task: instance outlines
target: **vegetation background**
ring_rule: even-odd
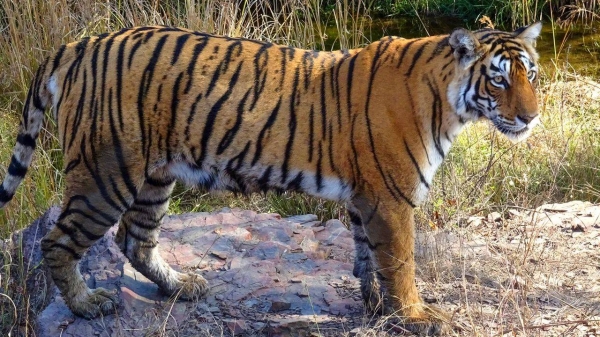
[[[544,20],[548,50],[545,54],[539,91],[542,124],[526,142],[515,144],[508,141],[483,122],[467,128],[459,138],[436,177],[429,200],[418,212],[418,225],[431,228],[455,226],[467,216],[496,210],[502,213],[510,208],[534,208],[544,203],[577,199],[598,202],[600,197],[600,89],[596,81],[598,66],[585,71],[585,76],[573,67],[568,59],[577,53],[586,63],[595,62],[600,48],[596,23],[600,10],[599,0],[238,0],[128,0],[106,1],[44,0],[0,1],[0,176],[4,175],[14,145],[20,113],[30,81],[39,63],[62,44],[77,40],[82,37],[136,25],[155,24],[179,26],[221,35],[240,36],[311,49],[351,48],[362,46],[381,37],[376,34],[383,30],[374,23],[384,20],[405,20],[423,36],[431,32],[441,16],[468,28],[478,28],[491,25],[507,30],[539,20]],[[29,224],[51,205],[60,203],[62,190],[62,154],[55,135],[56,127],[48,117],[30,172],[10,205],[0,213],[0,238],[5,238],[12,232]],[[227,194],[209,195],[204,192],[177,186],[170,208],[170,212],[207,211],[226,206],[246,208],[286,215],[313,213],[324,219],[345,217],[343,207],[327,201],[293,193],[258,195],[242,197]],[[26,323],[31,311],[24,296],[19,256],[4,256],[0,265],[0,335],[4,327]],[[571,50],[569,37],[584,40],[577,51]],[[453,27],[442,26],[438,31],[449,32]]]

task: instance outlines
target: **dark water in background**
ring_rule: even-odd
[[[582,25],[574,27],[566,31],[557,26],[553,27],[551,21],[544,21],[542,34],[537,43],[537,49],[540,55],[540,62],[545,72],[550,75],[556,70],[574,72],[600,79],[600,21],[594,23],[590,26],[585,27]],[[369,41],[376,41],[383,36],[392,35],[409,38],[450,33],[454,28],[465,27],[463,20],[450,17],[424,17],[420,19],[415,17],[397,17],[393,18],[381,18],[365,21],[363,33]],[[326,31],[328,38],[326,42],[327,49],[339,49],[339,44],[336,39],[337,29],[333,26],[327,26]]]

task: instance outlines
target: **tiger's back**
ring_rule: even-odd
[[[339,61],[349,58],[355,51],[329,53],[295,49],[256,41],[213,36],[165,27],[143,27],[94,38],[65,46],[50,63],[59,63],[57,68],[49,71],[50,83],[67,83],[61,87],[49,85],[48,90],[55,101],[62,146],[68,158],[81,153],[81,144],[91,141],[103,145],[101,152],[117,165],[101,168],[129,181],[120,181],[119,185],[141,186],[144,178],[163,168],[187,183],[213,189],[229,189],[242,192],[265,191],[272,188],[303,191],[337,200],[346,200],[350,194],[348,170],[344,167],[336,168],[336,162],[342,162],[332,150],[342,149],[347,140],[336,137],[347,114],[341,106],[348,98],[336,85],[348,78]],[[119,170],[124,163],[116,152],[133,163],[144,164],[144,175],[124,175]],[[88,85],[68,85],[71,81]]]
[[[361,290],[368,309],[376,313],[381,307],[402,312],[411,331],[439,333],[445,316],[421,302],[414,281],[414,241],[413,208],[423,202],[431,186],[434,173],[448,153],[453,140],[467,122],[487,118],[504,134],[516,139],[526,137],[537,121],[537,102],[534,89],[537,78],[537,55],[532,45],[540,31],[539,23],[515,32],[455,30],[451,35],[408,40],[388,37],[357,50],[322,52],[304,50],[251,40],[213,36],[177,28],[161,27],[137,27],[86,39],[62,47],[41,65],[30,88],[14,153],[7,176],[0,188],[0,207],[10,200],[27,171],[46,107],[52,106],[65,159],[65,188],[62,213],[55,228],[42,241],[45,260],[71,311],[88,318],[113,311],[114,296],[104,289],[89,290],[75,268],[80,256],[115,223],[120,223],[116,241],[134,267],[168,293],[178,293],[184,298],[195,299],[208,292],[208,284],[199,274],[175,272],[157,253],[159,227],[176,180],[208,189],[247,193],[274,189],[298,191],[347,203],[356,245],[354,274],[361,279]]]

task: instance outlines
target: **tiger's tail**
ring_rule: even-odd
[[[24,107],[15,146],[14,147],[11,160],[7,170],[7,174],[0,186],[0,210],[14,197],[16,190],[23,180],[31,163],[36,144],[36,140],[42,127],[45,111],[50,98],[46,86],[47,82],[44,78],[44,66],[41,66],[38,70],[35,77],[31,83]]]

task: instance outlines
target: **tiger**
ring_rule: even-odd
[[[472,121],[487,120],[500,132],[516,142],[525,139],[539,121],[536,91],[539,80],[535,43],[541,31],[540,21],[514,31],[454,29],[450,34],[410,39],[388,36],[360,48],[331,51],[306,50],[262,41],[212,35],[175,27],[151,26],[127,28],[63,45],[41,63],[33,78],[24,105],[13,154],[0,190],[0,208],[10,201],[29,168],[47,107],[58,126],[58,137],[64,156],[64,192],[61,212],[55,225],[41,241],[44,262],[71,312],[86,319],[113,313],[117,305],[117,293],[101,288],[88,289],[77,267],[82,255],[117,222],[116,243],[135,268],[167,294],[178,294],[181,299],[200,300],[210,289],[200,273],[175,271],[161,257],[157,246],[160,229],[176,181],[210,191],[228,190],[243,194],[272,191],[294,191],[338,202],[346,207],[355,245],[354,276],[360,279],[360,289],[366,310],[371,313],[396,313],[408,331],[435,336],[452,326],[447,314],[422,300],[415,283],[415,234],[414,209],[425,201],[434,176],[461,130]]]

